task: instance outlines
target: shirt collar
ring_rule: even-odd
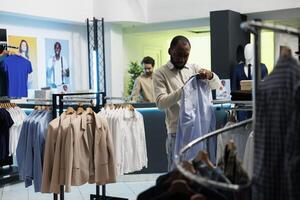
[[[171,61],[168,61],[167,65],[170,70],[176,69],[175,68],[175,67],[172,63]],[[189,68],[189,65],[187,64],[183,67],[185,68]]]

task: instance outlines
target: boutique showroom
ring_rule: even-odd
[[[300,0],[209,1],[199,0],[109,0],[64,0],[40,1],[2,0],[0,5],[0,200],[196,200],[300,200],[300,53]]]

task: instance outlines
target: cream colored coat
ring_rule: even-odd
[[[47,193],[59,193],[59,185],[63,183],[66,187],[66,191],[70,192],[70,185],[77,186],[87,183],[85,182],[94,183],[99,185],[103,184],[116,182],[115,166],[112,137],[109,131],[107,122],[105,118],[96,115],[95,113],[91,115],[84,112],[83,114],[71,117],[64,114],[59,118],[52,121],[49,126],[46,142],[44,161],[42,187],[42,192]]]

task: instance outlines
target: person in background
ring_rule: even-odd
[[[19,47],[19,54],[23,57],[29,60],[29,46],[26,40],[21,40]]]
[[[147,57],[144,57],[141,63],[144,69],[144,73],[138,77],[135,81],[135,83],[132,92],[132,101],[135,102],[155,102],[153,90],[153,81],[152,76],[155,63],[154,59],[149,56],[145,56]]]
[[[159,109],[163,109],[166,113],[166,117],[165,121],[168,135],[166,143],[166,147],[168,160],[168,170],[170,171],[172,168],[175,144],[176,132],[179,115],[179,111],[180,107],[179,101],[181,97],[182,89],[186,82],[194,75],[198,77],[207,81],[211,89],[218,89],[222,87],[218,76],[209,70],[201,68],[197,65],[193,64],[187,64],[191,48],[191,44],[187,38],[183,36],[177,36],[172,39],[168,52],[170,56],[170,61],[166,64],[157,70],[155,72],[153,76],[154,94],[157,105]]]
[[[49,58],[48,62],[47,71],[47,86],[49,86],[53,88],[57,88],[65,84],[69,84],[69,78],[70,74],[68,65],[67,60],[64,56],[61,55],[61,52],[62,48],[60,43],[58,42],[57,41],[54,45],[54,52],[55,54]]]

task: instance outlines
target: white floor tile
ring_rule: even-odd
[[[150,181],[148,182],[127,182],[126,185],[134,192],[136,196],[142,192],[146,190],[155,185],[155,181]]]
[[[126,198],[130,200],[136,200],[138,194],[153,186],[157,177],[162,174],[147,174],[145,175],[126,175],[118,178],[118,182],[116,183],[106,185],[106,192],[107,196],[110,196]],[[6,185],[2,188],[0,188],[0,200],[53,200],[53,194],[49,194],[35,193],[33,187],[25,188],[24,183],[19,183],[12,185]],[[65,193],[65,200],[90,200],[90,194],[96,194],[96,184],[87,184],[78,187],[74,186],[71,187],[71,193]],[[101,185],[100,187],[100,195],[101,193]]]
[[[106,187],[106,195],[109,196],[119,197],[131,199],[136,199],[136,196],[132,190],[124,183],[114,183],[112,184],[107,184]],[[90,198],[90,194],[96,194],[96,185],[91,184],[87,184],[83,186],[78,187],[81,192],[85,200],[89,200]],[[102,188],[100,185],[100,193],[101,195],[101,190]]]
[[[29,200],[29,196],[28,189],[27,187],[26,189],[24,183],[17,183],[19,184],[9,185],[5,185],[4,190],[3,188],[3,193],[2,200],[16,200],[14,199],[23,200]]]

